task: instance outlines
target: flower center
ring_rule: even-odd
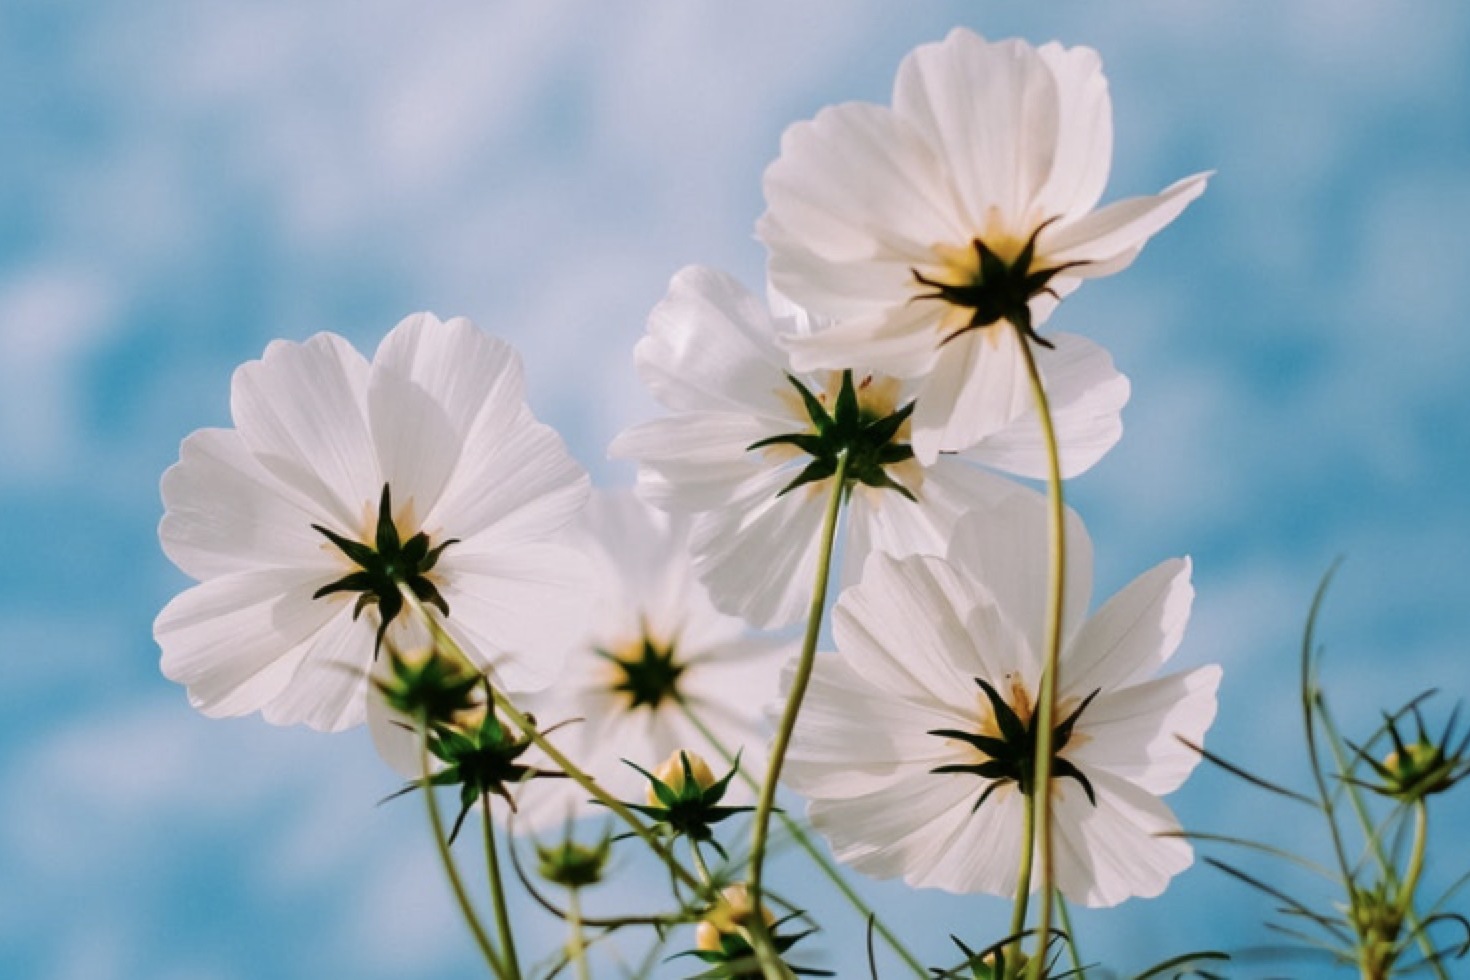
[[[928,734],[961,741],[977,750],[981,758],[980,762],[942,765],[930,771],[936,774],[967,773],[981,777],[987,784],[972,808],[973,813],[1000,787],[1014,783],[1023,795],[1031,796],[1035,789],[1035,762],[1039,717],[1032,713],[1029,696],[1019,681],[1013,679],[1010,692],[1015,703],[1007,700],[988,681],[977,677],[976,682],[983,692],[990,710],[988,718],[973,732],[951,729],[931,730]],[[1094,790],[1089,780],[1072,762],[1059,756],[1072,739],[1075,723],[1099,692],[1095,689],[1060,723],[1054,727],[1052,742],[1053,758],[1052,773],[1057,778],[1073,778],[1081,785],[1089,801],[1096,805]]]
[[[916,283],[929,291],[915,293],[914,300],[938,300],[949,304],[963,314],[958,326],[943,336],[940,346],[969,331],[984,328],[1002,321],[1009,322],[1026,338],[1048,348],[1054,346],[1034,332],[1029,302],[1042,293],[1058,298],[1049,281],[1064,271],[1087,264],[1083,261],[1066,262],[1052,267],[1035,268],[1037,239],[1043,230],[1058,219],[1054,217],[1040,223],[1011,259],[1006,258],[1007,247],[993,247],[980,237],[973,238],[969,249],[936,248],[945,268],[938,278],[910,269]]]
[[[641,641],[620,654],[600,649],[594,652],[608,660],[617,670],[610,686],[612,691],[628,696],[628,710],[635,710],[641,707],[656,710],[667,701],[676,703],[680,698],[678,682],[688,665],[678,662],[674,643],[660,644],[645,633]]]
[[[875,386],[872,375],[865,376],[860,384],[855,384],[851,369],[843,371],[835,399],[813,394],[803,383],[789,374],[787,378],[799,396],[810,423],[808,430],[765,438],[747,446],[748,452],[778,446],[791,446],[810,457],[810,461],[777,496],[804,485],[822,481],[834,475],[841,457],[847,456],[846,480],[876,488],[893,490],[910,500],[916,500],[910,489],[894,480],[887,469],[913,458],[913,449],[903,439],[908,431],[905,426],[915,406],[913,401],[890,412],[891,393],[882,385]],[[870,397],[860,396],[873,390]]]
[[[359,592],[353,611],[354,621],[368,605],[377,605],[381,621],[375,638],[374,653],[376,657],[389,624],[403,611],[404,599],[399,589],[406,586],[415,597],[438,608],[445,616],[449,615],[448,604],[428,577],[446,547],[458,541],[452,538],[432,547],[429,535],[421,531],[404,542],[393,520],[390,487],[385,483],[382,491],[373,544],[366,544],[346,537],[317,524],[310,525],[324,536],[357,566],[356,570],[317,590],[313,595],[315,599],[342,592]]]

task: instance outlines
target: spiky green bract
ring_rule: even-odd
[[[569,888],[577,888],[590,886],[601,882],[611,854],[612,835],[606,832],[597,843],[589,845],[580,843],[571,837],[570,822],[562,839],[553,845],[534,844],[537,857],[537,872],[544,880]]]
[[[1393,749],[1382,761],[1372,758],[1364,749],[1353,746],[1360,759],[1370,767],[1380,781],[1364,783],[1368,788],[1406,804],[1413,804],[1428,796],[1445,792],[1470,773],[1470,732],[1456,745],[1454,730],[1458,716],[1457,706],[1438,741],[1430,737],[1416,702],[1396,716],[1386,716],[1383,730],[1392,743]],[[1411,742],[1398,729],[1403,714],[1413,714],[1417,732]]]
[[[667,701],[678,701],[680,697],[678,681],[688,666],[678,658],[675,642],[660,643],[651,638],[645,630],[641,641],[629,655],[622,655],[599,648],[592,651],[618,668],[619,673],[610,690],[627,696],[627,710],[632,711],[642,707],[657,709]]]
[[[421,531],[403,542],[394,521],[390,485],[385,483],[382,489],[373,546],[354,540],[315,523],[310,526],[324,536],[360,569],[322,587],[313,594],[314,599],[341,592],[359,592],[352,614],[355,621],[370,604],[378,607],[380,619],[374,646],[374,657],[378,654],[389,625],[403,610],[404,602],[399,586],[407,586],[419,600],[434,606],[447,617],[450,609],[437,587],[427,576],[437,563],[445,548],[458,542],[453,538],[432,546],[429,536]]]
[[[460,809],[448,838],[453,842],[470,810],[484,797],[492,794],[503,798],[514,810],[515,802],[510,789],[536,777],[561,777],[561,773],[523,764],[518,760],[534,743],[529,736],[518,737],[502,723],[495,711],[487,709],[481,714],[477,709],[456,722],[436,724],[428,730],[428,750],[444,766],[425,779],[410,783],[389,799],[429,786],[460,786]]]
[[[952,729],[933,729],[927,734],[964,741],[988,758],[979,763],[942,765],[931,770],[934,774],[973,773],[988,782],[971,810],[977,810],[996,789],[1014,783],[1022,794],[1029,796],[1035,792],[1035,763],[1039,713],[1023,721],[1012,706],[982,677],[974,679],[985,694],[999,731],[998,737]],[[1060,753],[1070,740],[1077,720],[1101,690],[1095,688],[1053,731],[1053,753]],[[1091,783],[1079,768],[1069,760],[1058,756],[1053,759],[1053,777],[1075,779],[1082,787],[1090,803],[1096,806],[1096,795]]]
[[[739,930],[719,932],[719,949],[692,949],[670,956],[668,960],[684,957],[695,957],[710,965],[710,969],[691,976],[686,980],[760,980],[763,976],[756,954],[743,932]],[[768,926],[773,947],[782,957],[799,942],[817,931],[814,927],[787,934],[781,934],[781,928],[791,921],[806,916],[804,911],[796,911]],[[786,963],[787,969],[797,976],[826,977],[836,976],[832,971]]]
[[[675,786],[660,779],[651,772],[628,760],[622,760],[646,778],[657,804],[624,803],[629,808],[643,814],[673,836],[684,835],[695,841],[710,843],[722,857],[728,859],[726,852],[713,835],[712,826],[736,814],[753,811],[752,806],[722,806],[721,802],[739,769],[740,761],[738,752],[730,771],[711,784],[703,785],[695,776],[688,753],[680,752],[679,757],[683,772],[682,784]]]
[[[941,345],[946,344],[962,334],[1004,321],[1009,322],[1028,339],[1050,349],[1053,344],[1035,332],[1030,302],[1043,293],[1059,301],[1058,293],[1048,284],[1059,274],[1089,264],[1087,260],[1078,260],[1034,269],[1037,239],[1043,231],[1057,220],[1055,216],[1037,225],[1014,260],[1008,262],[977,236],[971,243],[976,255],[976,271],[971,281],[957,284],[948,283],[929,277],[915,269],[910,270],[915,281],[931,290],[915,295],[914,300],[940,300],[970,312],[967,321],[942,338]]]
[[[448,656],[436,649],[415,653],[407,653],[390,647],[387,665],[387,676],[374,676],[372,682],[389,708],[408,719],[427,724],[448,721],[458,713],[470,710],[476,703],[475,692],[484,679],[462,660]]]
[[[906,443],[897,441],[898,434],[913,411],[915,403],[911,400],[888,415],[876,415],[861,409],[852,370],[844,370],[832,412],[798,379],[787,373],[787,380],[796,390],[810,419],[812,430],[763,438],[746,447],[751,451],[778,445],[790,445],[811,456],[811,462],[777,494],[783,495],[799,487],[828,479],[836,472],[838,460],[845,454],[848,458],[846,479],[879,489],[894,490],[912,502],[915,494],[889,476],[887,467],[914,458],[913,449]]]

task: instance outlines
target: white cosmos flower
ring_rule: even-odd
[[[1046,582],[1045,527],[1031,509],[1003,508],[963,523],[954,556],[958,563],[927,557],[871,557],[861,584],[843,593],[835,609],[833,631],[840,653],[819,656],[785,769],[788,786],[807,797],[811,822],[830,842],[838,859],[875,878],[902,877],[912,886],[1007,895],[1013,892],[1021,854],[1024,802],[1007,749],[1025,740],[1006,736],[1005,712],[1029,733],[1040,678]],[[1167,561],[1141,576],[1084,620],[1090,589],[1091,550],[1080,522],[1073,517],[1068,535],[1068,576],[1057,726],[1076,715],[1068,738],[1059,734],[1053,802],[1056,884],[1069,901],[1107,907],[1132,896],[1155,896],[1193,860],[1190,846],[1178,837],[1160,836],[1180,828],[1161,797],[1180,786],[1199,759],[1178,737],[1200,743],[1214,718],[1220,669],[1215,665],[1155,678],[1182,638],[1193,597],[1188,559]],[[981,682],[992,689],[1005,707],[997,710]]]
[[[1094,211],[1108,178],[1112,148],[1111,100],[1096,51],[1050,44],[1035,48],[1019,39],[992,43],[963,28],[915,50],[900,64],[891,107],[862,103],[837,105],[789,128],[763,182],[768,207],[757,229],[768,250],[772,285],[811,311],[838,320],[838,325],[792,342],[794,362],[801,369],[868,365],[899,376],[922,378],[914,421],[914,451],[926,462],[942,450],[963,449],[1006,424],[1031,403],[1017,333],[1030,334],[1081,280],[1118,272],[1205,187],[1205,173],[1178,182],[1156,196],[1125,199]]]
[[[725,755],[740,752],[742,770],[758,781],[765,768],[765,705],[775,696],[779,665],[793,644],[750,633],[742,621],[717,612],[693,572],[688,549],[688,520],[652,509],[627,491],[596,491],[571,535],[590,571],[591,614],[584,632],[571,642],[558,682],[543,692],[515,697],[518,708],[532,713],[542,729],[576,718],[550,736],[555,745],[619,799],[642,802],[646,780],[621,760],[627,759],[650,771],[675,752],[684,748],[705,757],[721,777]],[[519,828],[536,829],[598,811],[587,803],[588,793],[569,779],[533,779],[517,792]],[[370,729],[381,756],[407,779],[420,775],[417,739],[375,699],[369,711]],[[733,780],[727,802],[753,795],[745,781]],[[546,767],[545,758],[532,749],[526,763]]]
[[[808,316],[775,295],[776,312],[727,275],[692,266],[677,273],[634,353],[640,376],[672,415],[633,427],[616,438],[609,453],[639,461],[639,494],[663,510],[692,515],[692,547],[696,568],[717,607],[763,627],[787,625],[803,615],[810,598],[819,550],[819,532],[832,481],[810,449],[787,437],[815,438],[817,426],[801,392],[805,390],[830,413],[839,413],[843,371],[792,372],[779,340],[811,330]],[[943,554],[959,515],[1018,494],[1040,508],[1039,495],[970,463],[1026,477],[1044,477],[1046,458],[1036,414],[1023,413],[960,456],[945,454],[926,466],[911,457],[907,419],[887,437],[859,448],[871,462],[850,472],[844,578],[854,582],[868,552]],[[1117,441],[1122,430],[1118,415],[1130,389],[1101,347],[1076,337],[1061,338],[1046,371],[1067,476],[1086,470]],[[864,423],[908,412],[912,386],[881,374],[855,371],[850,386]]]
[[[396,612],[390,574],[408,582],[426,603],[448,611],[444,625],[472,657],[512,689],[545,685],[558,667],[554,657],[579,622],[581,570],[574,550],[547,541],[587,499],[588,478],[553,431],[533,418],[523,399],[521,366],[513,349],[460,318],[443,323],[427,313],[404,318],[383,340],[371,364],[338,335],[321,333],[302,344],[274,341],[260,360],[241,365],[231,381],[232,429],[202,429],[190,435],[161,483],[165,510],[159,537],[170,559],[200,583],[170,601],[154,623],[165,676],[187,686],[191,703],[210,717],[262,712],[267,721],[338,731],[364,719],[366,681],[386,614]],[[389,638],[412,643],[411,616],[405,610],[390,619]]]

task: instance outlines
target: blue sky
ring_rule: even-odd
[[[272,339],[335,330],[368,349],[408,311],[466,314],[523,350],[532,401],[602,484],[629,484],[632,472],[603,458],[612,435],[656,410],[632,372],[631,349],[674,270],[693,261],[724,267],[758,288],[764,260],[751,228],[762,207],[760,180],[784,126],[838,100],[884,100],[904,51],[955,26],[1098,47],[1112,83],[1118,138],[1109,198],[1153,191],[1197,169],[1219,171],[1207,194],[1122,277],[1088,284],[1052,321],[1105,343],[1135,384],[1123,443],[1071,489],[1097,545],[1100,595],[1171,554],[1193,555],[1199,596],[1180,665],[1220,661],[1227,669],[1213,747],[1283,778],[1299,778],[1292,670],[1301,622],[1315,581],[1336,555],[1348,557],[1326,608],[1329,678],[1351,731],[1425,687],[1441,688],[1439,716],[1470,687],[1470,494],[1470,9],[1448,3],[1303,2],[975,3],[483,3],[282,2],[10,0],[0,17],[0,494],[6,562],[0,563],[0,975],[43,979],[473,976],[471,950],[434,871],[417,806],[373,807],[395,785],[364,739],[202,719],[158,672],[150,620],[185,581],[156,547],[157,479],[191,429],[227,423],[228,374]],[[1160,899],[1079,920],[1088,953],[1130,967],[1192,946],[1261,944],[1265,903],[1200,867]],[[1292,813],[1205,772],[1172,800],[1188,825],[1314,846]],[[1005,902],[870,888],[925,954],[947,958],[947,931],[1001,932]],[[811,904],[834,928],[811,947],[843,976],[859,975],[858,937],[840,907],[814,886]],[[1443,885],[1470,864],[1463,834],[1440,833],[1434,879]],[[1470,818],[1462,798],[1449,802],[1440,830]],[[526,929],[548,946],[556,934],[525,914]]]

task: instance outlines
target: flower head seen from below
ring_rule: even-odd
[[[776,295],[769,306],[725,274],[692,266],[677,273],[634,353],[641,377],[672,414],[634,427],[617,437],[610,452],[639,461],[639,495],[668,512],[689,516],[694,563],[716,606],[762,627],[785,626],[804,614],[817,567],[821,526],[839,455],[846,457],[847,515],[844,579],[854,582],[867,554],[875,548],[894,554],[943,554],[960,515],[1018,495],[1041,507],[1034,492],[972,464],[1024,477],[1044,477],[1047,459],[1036,414],[1019,415],[962,455],[946,454],[926,463],[916,457],[910,442],[912,416],[923,408],[909,384],[878,373],[852,370],[792,372],[779,340],[812,333],[811,317]],[[1047,372],[1066,476],[1088,469],[1121,435],[1119,413],[1130,388],[1105,351],[1081,338],[1065,338]]]
[[[321,333],[302,344],[274,341],[262,358],[237,368],[231,386],[232,429],[199,429],[183,442],[179,460],[162,478],[161,545],[177,566],[199,582],[167,604],[154,623],[165,675],[187,687],[191,704],[212,717],[262,712],[267,721],[336,731],[363,721],[369,672],[386,644],[410,650],[427,639],[408,604],[429,608],[479,668],[514,690],[545,685],[557,670],[556,656],[579,625],[583,576],[575,550],[549,540],[584,505],[588,480],[552,430],[536,421],[524,402],[520,361],[512,349],[461,318],[445,322],[422,313],[404,319],[384,338],[371,363],[337,335]]]
[[[903,877],[911,886],[1006,895],[1014,889],[1022,853],[1026,797],[1036,791],[1032,774],[1046,576],[1045,527],[1031,510],[1004,509],[964,523],[952,559],[871,557],[861,584],[842,593],[833,618],[838,654],[819,659],[787,764],[788,784],[810,800],[809,816],[842,861],[874,877]],[[1129,897],[1158,895],[1193,859],[1174,817],[1159,798],[1179,787],[1200,759],[1180,738],[1199,745],[1213,720],[1220,669],[1214,665],[1154,678],[1181,641],[1193,596],[1188,560],[1167,561],[1137,579],[1084,621],[1090,586],[1090,548],[1080,522],[1072,518],[1052,790],[1058,887],[1069,900],[1092,906],[1111,906]]]
[[[941,451],[966,449],[1026,410],[1029,394],[1019,344],[1034,341],[1047,348],[1057,341],[1036,333],[1060,300],[1086,279],[1119,272],[1204,189],[1207,174],[1183,179],[1155,196],[1130,198],[1096,209],[1108,178],[1112,152],[1111,100],[1096,51],[1050,44],[1037,48],[1018,40],[992,42],[958,28],[943,42],[920,46],[900,66],[890,107],[857,102],[834,106],[786,130],[779,157],[764,175],[767,210],[757,229],[768,250],[772,284],[795,301],[835,322],[830,328],[790,341],[795,367],[806,369],[870,366],[920,381],[914,418],[914,451],[926,461]]]

